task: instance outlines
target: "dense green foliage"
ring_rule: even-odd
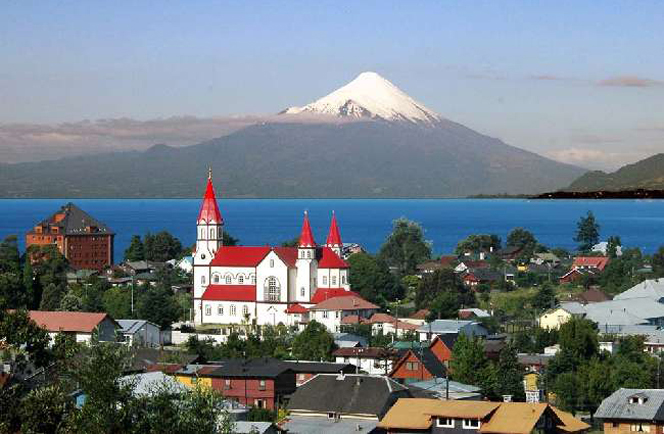
[[[426,275],[422,278],[417,289],[415,301],[417,308],[424,308],[429,309],[431,318],[452,318],[456,317],[459,309],[463,307],[471,307],[475,305],[475,298],[473,294],[461,281],[458,275],[451,269],[442,269]]]
[[[302,332],[297,335],[293,341],[292,348],[292,354],[293,358],[301,360],[309,360],[332,361],[332,353],[335,348],[334,340],[333,336],[329,333],[324,325],[312,319]]]
[[[599,242],[600,231],[600,225],[597,223],[593,213],[588,210],[586,217],[581,217],[577,224],[577,230],[574,239],[578,244],[579,242],[578,250],[582,252],[589,252],[593,246]]]
[[[395,300],[403,295],[403,289],[398,280],[389,270],[386,263],[367,253],[354,253],[347,259],[350,266],[349,281],[353,291],[357,292],[365,299],[384,306],[386,302]]]
[[[456,255],[462,255],[466,253],[471,253],[488,252],[492,249],[497,250],[501,248],[501,241],[500,237],[494,234],[489,235],[485,234],[472,234],[463,240],[459,241],[455,250]]]
[[[394,267],[401,275],[412,274],[416,271],[416,266],[421,263],[431,258],[431,247],[424,237],[424,231],[420,225],[405,218],[399,218],[393,222],[393,228],[392,232],[381,247],[377,258],[390,267]]]

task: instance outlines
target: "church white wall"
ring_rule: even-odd
[[[194,298],[200,298],[209,284],[210,282],[210,267],[206,266],[194,266],[194,270],[193,274],[194,280]]]
[[[317,275],[318,273],[318,288],[343,288],[349,291],[350,287],[348,281],[348,270],[343,269],[318,268]]]
[[[202,323],[225,324],[241,324],[246,321],[244,313],[248,312],[248,324],[255,318],[256,306],[256,302],[236,301],[212,301],[202,300]],[[200,314],[200,307],[201,303],[199,302],[198,316]]]
[[[267,279],[270,277],[275,277],[279,283],[281,291],[280,292],[280,302],[288,302],[288,267],[273,250],[256,267],[256,286],[257,301],[265,301],[265,289],[267,285]]]
[[[213,284],[224,285],[228,284],[233,285],[249,285],[254,284],[252,278],[256,273],[256,269],[253,267],[227,267],[213,266],[211,269],[211,279]],[[229,284],[226,277],[230,278],[230,282]],[[220,279],[217,283],[216,278]]]

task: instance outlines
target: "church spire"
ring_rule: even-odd
[[[312,248],[316,246],[310,225],[307,210],[304,213],[304,219],[298,245],[301,248]]]
[[[197,221],[199,223],[210,223],[223,224],[223,219],[219,210],[212,181],[212,171],[210,167],[208,170],[208,179],[206,189],[201,207],[199,213]]]
[[[342,243],[340,233],[338,227],[335,213],[333,210],[332,215],[332,219],[331,224],[327,238],[326,243],[327,247],[341,247]]]

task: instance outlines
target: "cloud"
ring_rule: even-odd
[[[611,152],[604,150],[588,148],[574,147],[569,148],[549,151],[545,155],[550,158],[559,161],[591,169],[607,170],[612,171],[626,164],[640,160],[649,156],[639,152]]]
[[[622,75],[624,76],[619,76],[607,78],[599,81],[597,84],[601,86],[628,87],[648,87],[659,86],[664,85],[664,81],[657,80],[635,76],[629,75]]]

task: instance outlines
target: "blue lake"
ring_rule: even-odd
[[[624,246],[641,248],[646,253],[653,253],[660,245],[664,245],[664,201],[648,200],[606,200],[602,201],[493,199],[396,199],[392,200],[332,199],[311,200],[307,199],[228,199],[218,202],[228,231],[246,245],[278,244],[299,235],[304,209],[308,210],[317,242],[325,242],[332,210],[336,211],[343,240],[347,242],[356,242],[375,253],[391,230],[392,220],[403,216],[420,223],[436,254],[451,252],[459,240],[473,233],[496,233],[504,240],[511,228],[524,227],[532,231],[540,242],[552,247],[575,248],[573,238],[578,219],[589,210],[593,211],[600,225],[603,240],[612,235],[620,235]],[[197,199],[75,199],[75,203],[93,216],[109,225],[116,233],[115,246],[115,260],[120,261],[132,235],[166,230],[177,236],[186,246],[195,242],[195,222],[201,201]],[[63,199],[17,200],[0,200],[0,238],[17,233],[23,246],[24,233],[37,222],[47,217],[68,201]]]

